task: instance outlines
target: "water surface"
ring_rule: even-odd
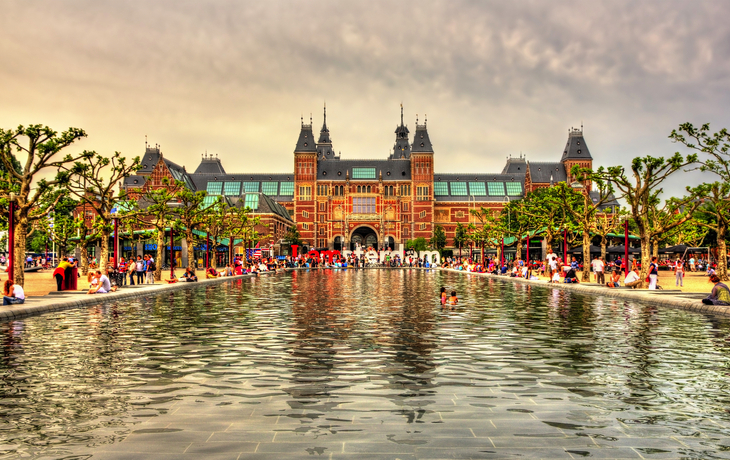
[[[176,291],[150,298],[62,312],[1,325],[0,394],[0,458],[378,458],[730,458],[728,322],[701,314],[461,274],[418,270],[349,270],[289,273]],[[457,290],[461,302],[454,309],[442,308],[437,299],[440,286]]]

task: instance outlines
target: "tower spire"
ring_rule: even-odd
[[[401,110],[401,125],[405,124],[404,123],[403,114],[403,105],[401,102],[400,106]]]

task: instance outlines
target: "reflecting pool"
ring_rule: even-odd
[[[695,313],[462,274],[419,270],[349,270],[287,273],[170,292],[156,297],[62,312],[0,325],[3,352],[0,361],[0,458],[328,458],[730,458],[730,394],[728,387],[730,322]],[[453,310],[438,303],[439,287],[456,290],[461,301]]]

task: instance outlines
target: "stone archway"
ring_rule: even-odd
[[[374,229],[368,226],[360,226],[352,231],[350,238],[350,249],[354,251],[358,243],[363,250],[372,247],[377,250],[379,245],[378,242],[378,234]]]

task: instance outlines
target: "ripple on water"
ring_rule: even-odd
[[[0,326],[3,340],[0,364],[0,457],[83,455],[141,439],[184,439],[196,444],[195,432],[209,429],[209,442],[231,431],[274,447],[274,440],[310,443],[297,452],[319,456],[353,444],[351,453],[390,452],[419,454],[420,449],[461,449],[469,455],[511,456],[536,453],[520,449],[559,448],[576,456],[594,456],[596,448],[633,448],[646,457],[728,458],[730,392],[727,386],[729,325],[725,320],[679,311],[451,273],[414,271],[323,271],[319,273],[300,272],[168,293],[153,299],[139,299],[11,322]],[[436,300],[441,285],[457,291],[461,300],[456,310],[443,309]]]

